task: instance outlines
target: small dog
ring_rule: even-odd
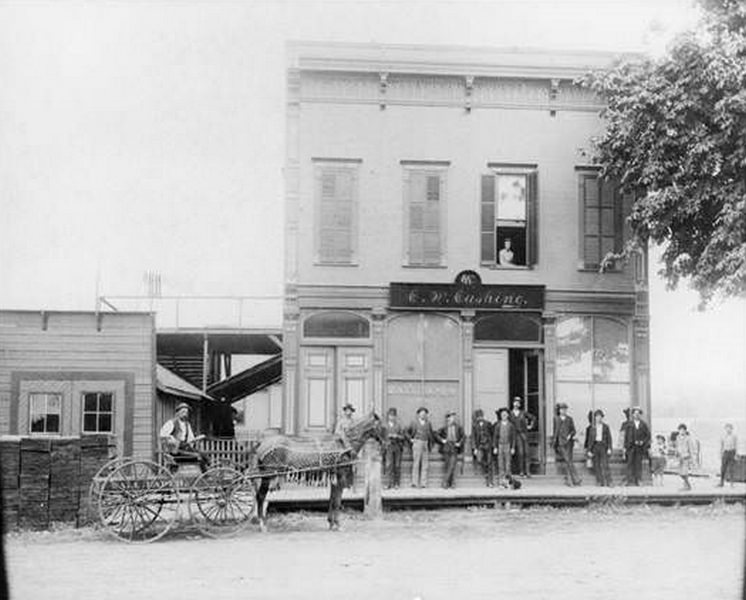
[[[508,476],[507,479],[508,486],[512,489],[516,490],[520,489],[522,485],[521,481],[520,481],[512,476]]]

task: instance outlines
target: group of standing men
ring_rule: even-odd
[[[398,488],[401,484],[401,463],[405,447],[411,444],[412,454],[411,486],[421,488],[427,487],[429,463],[429,455],[434,444],[438,444],[445,461],[444,475],[442,483],[443,488],[453,488],[459,457],[463,454],[466,440],[463,427],[457,422],[456,413],[452,411],[447,413],[445,426],[435,430],[429,419],[429,410],[425,407],[419,407],[415,418],[409,426],[401,425],[396,408],[389,408],[384,425],[384,454],[385,466],[388,477],[388,488]],[[476,462],[481,466],[487,486],[494,486],[496,473],[501,485],[509,485],[513,471],[522,476],[529,476],[528,463],[528,431],[533,428],[535,422],[533,417],[523,410],[521,397],[515,397],[513,401],[513,409],[502,408],[496,411],[498,419],[494,424],[485,419],[482,410],[476,411],[472,437],[472,451]],[[517,468],[511,466],[514,461]]]

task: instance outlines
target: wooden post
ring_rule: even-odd
[[[363,449],[363,455],[365,463],[364,508],[364,514],[369,518],[380,518],[383,512],[382,503],[382,489],[381,485],[382,473],[382,461],[381,444],[374,439],[367,440]]]

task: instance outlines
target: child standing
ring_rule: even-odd
[[[676,452],[679,462],[679,474],[683,481],[684,487],[679,491],[688,491],[692,489],[689,480],[691,465],[692,461],[696,454],[696,447],[687,430],[686,424],[681,423],[678,428],[678,435],[676,439]]]
[[[655,440],[650,449],[650,453],[652,477],[654,486],[663,486],[663,478],[666,465],[667,446],[665,436],[659,434],[655,436]]]
[[[725,426],[725,433],[721,439],[720,445],[721,463],[721,471],[720,482],[717,487],[723,487],[726,477],[733,487],[733,470],[735,463],[735,458],[737,446],[737,439],[733,432],[733,425],[728,422]]]

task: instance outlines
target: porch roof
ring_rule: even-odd
[[[160,364],[156,364],[156,381],[158,391],[181,398],[200,401],[214,401],[213,397],[203,392],[193,385]]]

